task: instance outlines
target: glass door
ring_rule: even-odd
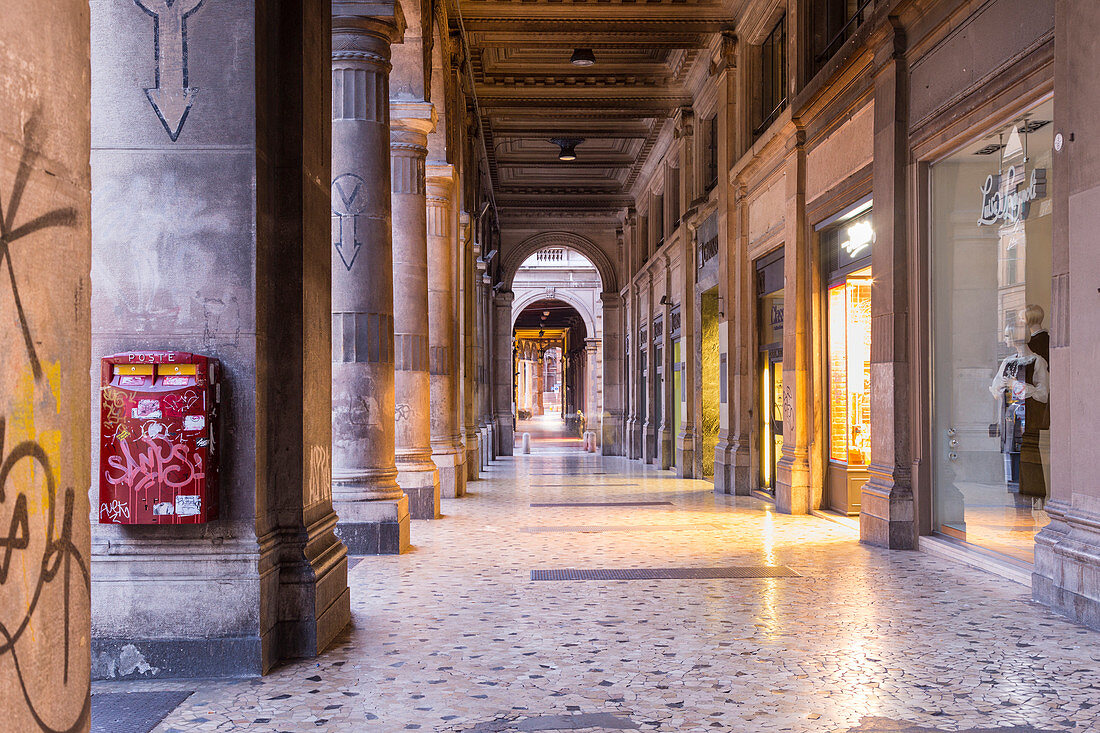
[[[771,349],[763,354],[761,371],[762,377],[761,434],[761,488],[774,496],[775,488],[776,465],[782,450],[783,440],[783,408],[782,401],[783,379],[783,349]]]

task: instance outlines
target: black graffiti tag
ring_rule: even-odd
[[[33,233],[49,227],[73,227],[77,220],[76,209],[69,207],[50,211],[17,226],[15,222],[21,201],[29,180],[33,164],[38,156],[34,151],[36,144],[37,118],[33,116],[25,124],[23,150],[13,187],[6,206],[0,201],[0,260],[6,267],[26,349],[36,381],[43,379],[43,372],[20,295],[11,246],[15,242]]]
[[[42,731],[57,733],[80,730],[90,714],[90,693],[85,693],[85,698],[75,721],[68,725],[59,726],[48,724],[40,712],[28,687],[18,654],[19,644],[30,627],[45,590],[56,581],[61,582],[63,597],[64,652],[63,684],[69,684],[70,635],[71,623],[70,613],[72,583],[75,573],[85,592],[90,594],[90,577],[86,563],[72,540],[73,519],[76,496],[72,487],[66,489],[61,532],[55,537],[57,508],[56,483],[52,467],[44,449],[34,441],[23,441],[14,446],[0,464],[0,507],[7,503],[7,483],[16,467],[28,462],[41,472],[46,484],[46,510],[43,522],[44,536],[43,552],[38,565],[38,575],[22,618],[9,627],[0,620],[0,658],[9,655],[13,661],[22,693],[28,709]],[[3,555],[0,561],[0,587],[6,584],[15,552],[30,548],[31,535],[28,518],[26,493],[20,492],[15,498],[14,509],[8,535],[0,538]],[[5,421],[0,417],[0,455],[5,447]]]

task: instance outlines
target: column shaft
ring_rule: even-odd
[[[511,311],[514,294],[510,291],[502,291],[493,296],[493,333],[494,347],[492,376],[494,405],[495,455],[513,456],[514,434],[512,404],[513,370]]]
[[[393,293],[396,408],[395,413],[395,442],[398,483],[408,496],[410,516],[421,520],[440,517],[440,490],[438,469],[432,459],[430,415],[427,231],[425,167],[427,136],[435,127],[435,111],[429,103],[394,103],[390,137],[393,256]]]
[[[452,498],[464,496],[466,488],[465,450],[462,441],[462,424],[454,370],[455,360],[455,262],[458,251],[453,223],[453,168],[449,165],[430,165],[427,179],[427,246],[430,395],[430,430],[432,458],[438,469],[441,496]]]

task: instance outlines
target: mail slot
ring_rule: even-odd
[[[143,351],[116,354],[102,358],[101,423],[99,477],[100,494],[99,523],[117,524],[195,524],[218,518],[218,409],[220,394],[220,366],[216,358],[176,351]]]

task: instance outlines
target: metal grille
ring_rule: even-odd
[[[148,733],[161,722],[190,695],[193,691],[156,691],[128,693],[121,692],[95,693],[91,695],[91,733]]]
[[[569,526],[536,526],[522,527],[521,531],[533,533],[574,532],[650,532],[704,530],[722,530],[727,528],[722,526],[713,524],[678,524],[674,525],[591,525]]]
[[[652,502],[588,502],[554,503],[531,503],[529,507],[538,508],[563,507],[622,507],[645,506],[661,506],[672,505],[672,502],[664,501],[654,501]]]
[[[697,568],[617,568],[531,570],[531,581],[606,580],[702,579],[749,578],[802,577],[787,566],[733,566],[729,567]]]

